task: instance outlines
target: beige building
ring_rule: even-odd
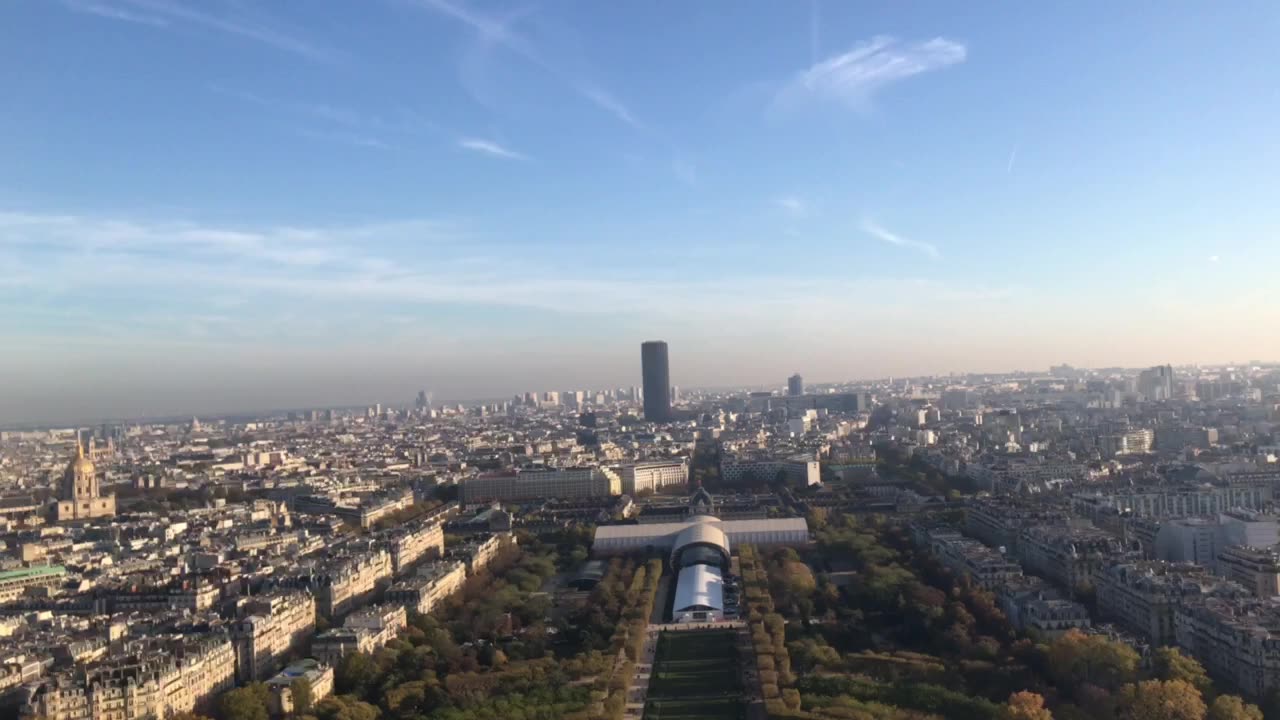
[[[44,720],[141,720],[146,717],[159,720],[179,714],[207,709],[218,694],[235,686],[235,653],[230,639],[224,636],[212,636],[193,641],[177,641],[166,646],[140,648],[119,661],[78,669],[52,677],[34,689],[21,711],[23,717]]]
[[[289,652],[303,647],[315,630],[316,604],[314,596],[309,591],[287,591],[257,598],[245,605],[246,617],[236,625],[237,653],[237,676],[242,683],[265,679],[274,673]]]
[[[59,499],[53,507],[53,514],[55,521],[62,522],[83,520],[114,516],[116,512],[116,502],[114,494],[102,498],[99,480],[94,462],[85,453],[83,446],[77,441],[76,456],[69,464],[64,474],[59,494]],[[95,451],[91,440],[90,455]]]
[[[623,467],[618,473],[623,494],[633,495],[644,492],[658,492],[667,487],[683,487],[687,485],[689,469],[686,461],[682,461],[641,463]]]
[[[464,505],[486,502],[549,499],[565,499],[589,497],[605,497],[621,494],[621,486],[618,476],[594,468],[564,468],[544,470],[517,470],[512,472],[479,476],[460,482],[460,500]]]
[[[389,581],[393,576],[391,556],[386,550],[378,550],[337,559],[334,569],[322,577],[316,592],[319,613],[331,618],[342,615],[357,607],[372,597],[380,582]]]
[[[468,542],[450,548],[448,556],[464,563],[468,576],[478,572],[490,563],[505,546],[507,542],[516,543],[515,536],[505,532],[491,535],[481,540]]]
[[[407,614],[404,606],[389,603],[360,610],[348,616],[342,628],[330,630],[315,637],[312,643],[312,653],[319,661],[335,667],[346,655],[358,652],[368,654],[380,649],[397,636],[407,626]]]
[[[464,563],[453,561],[443,561],[420,568],[417,575],[394,585],[387,593],[387,601],[403,605],[406,609],[422,614],[428,614],[442,601],[460,589],[466,578],[466,569]]]
[[[410,528],[399,528],[390,532],[387,538],[387,545],[391,559],[393,573],[398,576],[407,572],[414,563],[427,558],[438,558],[442,556],[444,547],[444,535],[442,525],[438,522],[428,521]]]

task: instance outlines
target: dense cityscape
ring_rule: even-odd
[[[1280,711],[1280,438],[1280,366],[1117,368],[911,378],[810,385],[797,373],[771,392],[677,389],[679,352],[655,340],[642,344],[637,387],[529,391],[507,401],[438,406],[425,390],[410,401],[352,409],[305,409],[253,418],[123,422],[0,432],[4,712],[10,717],[50,720],[373,718],[1257,718]]]

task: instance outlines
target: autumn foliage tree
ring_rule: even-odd
[[[1263,713],[1258,706],[1246,703],[1238,696],[1230,695],[1220,695],[1210,704],[1207,715],[1207,720],[1263,720]]]
[[[1189,682],[1182,680],[1148,680],[1126,685],[1117,693],[1116,714],[1117,720],[1204,720],[1207,709],[1199,691]]]
[[[1037,693],[1026,691],[1020,691],[1010,695],[1007,703],[1001,711],[1000,720],[1053,720],[1053,715],[1044,705],[1044,698]]]
[[[1213,685],[1204,668],[1198,661],[1185,655],[1175,647],[1161,647],[1154,651],[1151,660],[1152,674],[1155,679],[1170,681],[1175,680],[1181,680],[1189,683],[1199,690],[1204,697],[1209,697],[1213,691]]]

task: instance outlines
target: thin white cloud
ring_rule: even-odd
[[[818,301],[853,312],[867,305],[868,285],[920,283],[919,301],[983,302],[1004,297],[1006,291],[952,287],[914,278],[798,278],[779,273],[711,279],[655,278],[633,271],[628,264],[606,263],[583,273],[558,273],[557,259],[545,257],[545,248],[521,248],[473,235],[455,223],[424,220],[345,226],[243,228],[178,221],[12,212],[0,211],[0,254],[24,270],[23,287],[40,287],[40,296],[16,295],[8,299],[13,309],[63,307],[92,313],[96,302],[111,297],[169,297],[181,289],[185,304],[196,299],[252,298],[246,309],[310,312],[313,302],[410,303],[525,308],[562,313],[685,317],[689,307],[721,306],[736,319],[791,318]],[[190,312],[232,314],[224,301],[216,308],[206,303]],[[763,289],[746,301],[740,296],[744,281]]]
[[[937,247],[930,243],[907,238],[892,232],[869,219],[864,219],[861,226],[864,232],[879,240],[894,246],[906,248],[920,252],[935,260],[940,259],[941,255]]]
[[[774,199],[774,204],[791,216],[798,219],[807,217],[810,211],[808,204],[803,198],[793,195],[784,195]]]
[[[1216,255],[1212,255],[1208,257],[1208,261],[1211,263],[1216,263],[1220,262],[1220,256]]]
[[[135,12],[119,7],[90,0],[64,0],[64,5],[75,11],[83,13],[120,21],[157,27],[168,26],[168,21],[161,17]]]
[[[1006,170],[1006,174],[1011,174],[1015,166],[1020,145],[1021,144],[1015,144],[1011,150],[1007,163]]]
[[[351,132],[324,130],[303,129],[299,131],[300,135],[309,139],[372,149],[384,150],[393,149],[392,145],[374,136]]]
[[[625,124],[636,129],[644,129],[644,125],[626,105],[605,89],[576,74],[568,72],[559,65],[551,62],[529,40],[510,29],[508,24],[473,10],[464,3],[447,0],[416,0],[419,6],[451,18],[472,28],[486,44],[500,46],[512,52],[564,82],[577,94]]]
[[[217,14],[206,11],[204,3],[184,3],[173,0],[101,0],[97,1],[71,0],[65,5],[75,11],[121,21],[145,24],[159,27],[186,23],[252,41],[314,61],[333,62],[338,58],[335,52],[297,34],[289,32],[264,22],[259,18],[250,19],[242,13]]]
[[[834,102],[858,109],[866,107],[877,92],[892,84],[920,74],[942,69],[963,62],[968,53],[964,45],[942,37],[922,42],[904,43],[890,36],[876,36],[844,53],[827,58],[796,74],[776,96],[775,103],[792,106],[808,101]]]
[[[514,160],[525,160],[529,158],[525,155],[509,149],[493,141],[477,138],[463,138],[458,141],[458,146],[464,149],[499,158]]]

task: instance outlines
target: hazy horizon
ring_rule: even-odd
[[[1271,126],[1280,106],[1280,49],[1265,31],[1280,15],[1270,2],[1161,8],[1160,13],[1095,1],[1056,6],[854,5],[830,2],[690,5],[532,4],[420,0],[297,6],[169,0],[71,0],[0,6],[0,54],[10,69],[0,141],[0,423],[235,412],[309,406],[407,403],[423,387],[443,401],[538,390],[639,385],[639,342],[668,340],[674,385],[780,385],[793,371],[818,381],[1073,365],[1138,367],[1280,357],[1280,292],[1271,275],[1280,257],[1280,149]]]

